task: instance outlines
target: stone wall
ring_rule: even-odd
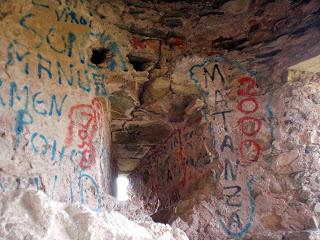
[[[276,90],[264,90],[257,85],[256,72],[244,68],[237,62],[221,57],[213,57],[205,59],[194,57],[183,59],[178,65],[180,69],[189,69],[184,76],[180,72],[174,77],[184,79],[188,77],[190,81],[200,92],[202,104],[195,102],[186,109],[188,120],[176,128],[166,140],[150,150],[135,172],[131,177],[136,193],[142,196],[155,220],[165,222],[171,222],[185,230],[191,239],[225,239],[230,238],[257,239],[277,239],[299,237],[296,239],[309,239],[313,230],[318,228],[318,204],[317,175],[319,170],[318,161],[318,136],[317,129],[319,84],[320,78],[309,74],[303,74]]]
[[[110,159],[110,106],[106,81],[109,72],[117,72],[125,67],[119,47],[113,38],[114,33],[112,28],[105,30],[100,18],[93,13],[88,3],[78,1],[68,2],[61,1],[32,0],[28,1],[1,1],[0,16],[0,44],[0,119],[1,124],[0,153],[0,193],[20,188],[31,188],[41,190],[54,199],[71,202],[79,201],[98,211],[102,207],[104,195],[111,192],[112,166]]]
[[[294,1],[290,0],[278,1],[257,1],[245,0],[223,1],[174,1],[160,0],[153,3],[149,1],[137,0],[133,1],[106,1],[98,11],[107,19],[111,19],[104,9],[114,9],[118,17],[111,17],[117,27],[127,34],[126,38],[128,70],[125,74],[115,76],[110,83],[110,88],[115,89],[110,99],[112,106],[112,132],[113,152],[116,157],[120,171],[128,173],[135,169],[146,153],[154,146],[160,143],[170,135],[170,129],[175,129],[175,124],[180,124],[186,120],[186,108],[200,97],[200,93],[189,77],[189,67],[182,64],[182,59],[191,59],[195,64],[202,63],[201,59],[206,59],[212,57],[223,57],[236,62],[249,71],[255,72],[255,78],[258,84],[264,91],[282,86],[287,80],[287,68],[301,61],[315,56],[320,53],[320,49],[317,43],[319,39],[319,1]],[[149,139],[154,131],[154,139]],[[159,131],[159,122],[163,130]]]
[[[136,194],[141,194],[144,200],[147,204],[147,209],[152,213],[163,210],[170,211],[180,199],[187,198],[191,198],[194,194],[198,194],[201,188],[210,187],[211,172],[213,160],[217,155],[213,156],[207,149],[213,149],[211,140],[207,137],[209,132],[206,124],[202,122],[202,117],[195,114],[193,114],[187,121],[179,125],[176,125],[170,136],[160,143],[150,149],[141,162],[134,174],[131,174],[131,178],[134,183],[134,189]],[[157,220],[167,222],[167,220],[162,218]]]
[[[132,120],[161,118],[172,126],[172,131],[161,141],[139,145],[139,149],[147,146],[146,155],[131,176],[134,192],[144,200],[154,220],[172,223],[183,228],[191,239],[311,239],[311,231],[318,228],[317,193],[311,190],[312,181],[316,183],[317,161],[317,138],[316,127],[318,77],[294,77],[297,81],[288,83],[288,67],[320,54],[320,49],[316,43],[319,39],[319,1],[248,1],[236,0],[231,1],[192,2],[180,1],[173,3],[169,1],[159,1],[155,4],[139,1],[128,1],[124,13],[122,28],[134,35],[131,42],[133,47],[132,55],[145,61],[145,68],[137,70],[140,78],[146,71],[148,78],[141,89],[139,97],[141,105],[133,111]],[[291,118],[299,119],[300,114],[303,119],[298,120],[298,128]],[[189,138],[188,131],[196,133]],[[126,132],[126,126],[118,131]],[[299,86],[297,93],[292,89]],[[132,24],[137,19],[139,24]],[[137,112],[142,108],[147,111]],[[150,58],[156,55],[157,60]]]

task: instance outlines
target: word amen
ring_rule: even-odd
[[[61,97],[57,97],[56,95],[52,95],[49,100],[45,98],[49,97],[40,91],[32,94],[30,92],[29,86],[25,85],[20,89],[16,82],[11,82],[6,86],[7,88],[2,96],[2,91],[4,87],[3,82],[0,78],[0,107],[4,108],[8,107],[12,109],[19,109],[16,114],[16,125],[15,130],[18,144],[19,143],[21,135],[25,126],[33,124],[34,120],[34,114],[42,116],[49,116],[51,117],[56,116],[59,118],[62,116],[64,103],[67,98],[67,94],[65,94]],[[3,96],[8,96],[7,99]]]

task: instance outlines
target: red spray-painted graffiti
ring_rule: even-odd
[[[139,49],[144,49],[149,48],[154,49],[158,49],[160,43],[158,39],[141,39],[134,37],[131,41],[131,45],[132,45],[134,49],[138,50]],[[177,37],[173,38],[171,38],[171,39],[168,43],[169,45],[174,47],[183,48],[185,45],[182,39],[183,38]]]
[[[68,128],[68,132],[66,140],[66,145],[68,146],[74,141],[74,136],[75,128],[77,128],[77,136],[81,141],[77,146],[82,150],[82,154],[81,159],[79,165],[81,169],[86,169],[90,168],[94,165],[96,156],[96,151],[93,142],[100,124],[101,116],[101,111],[102,107],[101,104],[97,98],[96,98],[91,101],[91,104],[79,104],[71,107],[68,116],[70,120],[70,124]]]
[[[200,147],[204,148],[203,137],[204,125],[200,124],[202,117],[188,121],[176,127],[176,129],[161,143],[151,148],[145,157],[143,164],[141,164],[140,175],[143,175],[143,182],[146,188],[152,192],[156,193],[163,207],[175,203],[186,193],[187,189],[193,186],[201,178],[207,175],[210,171],[209,165],[211,157],[207,154],[204,154],[203,151],[196,151],[196,147],[202,146]],[[140,191],[145,191],[144,187],[140,184]],[[194,142],[199,142],[199,146],[195,146]]]
[[[179,183],[179,185],[182,185],[184,187],[186,183],[186,175],[187,171],[186,158],[184,149],[183,136],[182,136],[183,134],[181,129],[178,129],[179,137],[179,152],[180,166],[182,170],[183,175]]]
[[[174,45],[178,47],[183,47],[184,45],[183,41],[180,37],[176,37],[175,40]]]
[[[131,42],[132,45],[134,49],[143,49],[147,48],[158,49],[159,45],[159,40],[157,39],[144,39],[142,40],[138,38],[133,38]]]
[[[142,40],[141,40],[137,38],[133,38],[132,40],[132,44],[135,49],[144,49],[145,47],[145,46]]]
[[[238,121],[238,127],[242,134],[248,137],[253,137],[257,135],[261,128],[262,124],[261,119],[247,115],[255,113],[258,110],[259,106],[257,101],[255,97],[261,95],[256,89],[256,82],[254,78],[248,77],[244,77],[238,80],[240,84],[240,88],[238,91],[238,95],[246,98],[240,100],[237,105],[237,109],[242,113],[247,116],[241,117]],[[241,162],[245,164],[250,164],[257,161],[259,159],[261,147],[255,140],[251,139],[242,139],[239,146],[240,154],[241,158]],[[248,129],[249,123],[254,123],[253,129]],[[244,151],[245,148],[249,149],[254,152],[250,154],[245,153],[250,151]]]

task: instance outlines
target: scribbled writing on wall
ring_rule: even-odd
[[[93,168],[102,158],[106,139],[104,133],[100,135],[96,132],[106,127],[108,123],[101,120],[105,113],[102,104],[107,102],[108,92],[106,84],[106,73],[112,71],[126,71],[126,63],[119,46],[112,36],[104,32],[93,32],[95,24],[99,24],[89,9],[82,8],[78,9],[76,4],[42,0],[32,0],[32,6],[22,7],[20,12],[13,18],[8,26],[13,26],[17,32],[8,27],[4,28],[1,34],[0,41],[2,45],[7,47],[1,56],[3,71],[0,76],[0,108],[1,116],[6,116],[4,128],[13,140],[13,154],[23,154],[24,164],[28,161],[30,168],[27,172],[16,167],[19,173],[11,176],[9,171],[4,171],[10,175],[0,174],[0,192],[33,186],[38,190],[42,190],[52,197],[61,200],[79,201],[96,210],[101,209],[104,186],[98,179],[101,163],[98,170]],[[100,64],[95,64],[90,61],[92,43],[108,49],[112,54],[109,60]],[[19,167],[21,156],[14,156],[11,162]],[[8,168],[8,164],[0,161],[1,167]],[[61,191],[61,188],[68,188],[68,191]],[[65,141],[67,131],[69,138]],[[1,158],[6,160],[8,155]]]
[[[227,212],[222,213],[222,207],[218,206],[217,212],[219,223],[226,233],[231,237],[242,237],[250,228],[253,222],[255,213],[255,206],[253,192],[253,178],[249,177],[245,185],[242,181],[239,181],[238,177],[241,165],[240,164],[249,161],[247,160],[242,160],[244,156],[243,143],[250,140],[241,140],[239,148],[240,154],[240,161],[238,158],[238,153],[234,150],[237,145],[235,141],[234,142],[236,131],[231,132],[232,124],[230,124],[230,115],[222,115],[222,123],[221,123],[224,134],[216,134],[215,139],[217,138],[218,150],[224,162],[223,183],[224,181],[223,191],[225,199],[224,205],[228,210],[229,216]],[[241,208],[246,206],[243,204],[244,198],[243,190],[244,192],[246,187],[248,194],[248,217],[245,223],[243,221],[240,216]],[[223,102],[224,106],[229,110],[222,111],[217,113],[213,113],[213,115],[230,113],[234,113],[235,110],[226,98],[220,98],[219,103]],[[252,109],[248,110],[244,106],[243,104],[247,99],[240,101],[237,105],[238,110],[247,114],[253,112]],[[242,123],[248,118],[242,117],[237,121],[241,134],[245,131]],[[214,93],[223,96],[223,88],[222,90],[217,91]],[[239,81],[241,87],[243,84],[243,80],[248,78],[241,78]],[[259,156],[255,156],[253,161],[257,161]],[[256,111],[257,105],[254,105],[253,110]],[[215,95],[215,105],[218,99]],[[215,120],[213,124],[217,125],[217,120]],[[243,92],[243,88],[237,92]],[[225,220],[223,216],[227,216]],[[251,131],[250,133],[247,135],[251,135]],[[236,116],[231,116],[233,118]]]
[[[224,201],[217,201],[217,213],[218,221],[225,232],[229,237],[234,238],[243,237],[248,231],[253,224],[255,213],[255,205],[253,194],[254,173],[251,173],[244,169],[249,165],[259,161],[261,154],[261,147],[259,141],[256,140],[261,132],[263,123],[261,114],[265,114],[265,109],[260,106],[265,103],[257,86],[255,78],[241,66],[237,63],[221,57],[212,57],[199,64],[193,65],[189,71],[191,79],[200,92],[205,105],[203,113],[210,129],[211,141],[214,147],[219,152],[219,160],[222,164],[224,170],[220,180],[223,186]],[[225,76],[237,76],[237,78],[230,79]],[[215,184],[218,180],[213,176]],[[228,71],[228,75],[224,73]]]
[[[68,116],[70,120],[70,124],[68,128],[68,134],[66,140],[66,144],[68,145],[72,144],[74,132],[77,132],[77,137],[82,141],[77,145],[82,151],[82,157],[79,165],[81,169],[85,169],[90,168],[94,165],[96,157],[96,152],[94,144],[94,139],[100,126],[102,126],[101,121],[101,114],[102,108],[98,99],[96,98],[92,100],[91,104],[81,104],[71,107],[70,111]],[[77,129],[77,131],[74,130]]]
[[[107,91],[105,83],[106,78],[104,74],[98,72],[94,69],[86,67],[80,67],[76,69],[74,63],[66,64],[62,63],[57,60],[52,60],[48,58],[42,53],[36,53],[38,54],[31,53],[27,50],[23,49],[25,47],[12,43],[10,43],[8,47],[7,60],[7,65],[9,66],[14,65],[21,68],[26,76],[36,76],[41,81],[47,81],[44,83],[51,85],[51,81],[52,79],[57,86],[69,86],[67,87],[77,86],[82,92],[87,93],[94,92],[96,96],[107,96]]]
[[[26,36],[30,36],[34,41],[25,42],[23,35],[13,36],[12,41],[7,44],[7,58],[6,63],[10,73],[10,67],[14,65],[18,65],[26,76],[30,76],[37,75],[39,80],[45,80],[47,85],[54,83],[58,86],[64,85],[69,87],[76,86],[85,92],[89,93],[95,91],[96,96],[106,96],[107,92],[105,84],[106,76],[98,70],[107,70],[114,71],[118,69],[126,72],[127,68],[125,60],[116,41],[113,40],[111,35],[101,32],[91,32],[93,22],[91,14],[85,16],[68,6],[63,8],[57,6],[55,7],[48,5],[48,8],[44,7],[40,8],[42,13],[55,21],[53,25],[46,22],[40,28],[36,22],[39,22],[42,16],[38,11],[32,11],[23,15],[19,21],[20,30],[24,31]],[[90,61],[90,53],[87,52],[88,47],[87,42],[99,43],[101,47],[108,49],[111,53],[111,57],[107,62],[96,65]],[[73,30],[73,26],[68,23],[74,24],[77,28],[79,24],[84,27],[80,33],[78,29]],[[34,4],[36,8],[43,4]],[[61,32],[61,28],[67,29]],[[9,31],[9,29],[4,30]]]
[[[17,112],[15,122],[15,129],[17,140],[19,143],[22,132],[25,127],[34,123],[34,119],[35,115],[39,117],[55,117],[60,118],[63,114],[65,102],[68,96],[67,94],[62,94],[62,96],[58,96],[54,94],[49,97],[41,91],[31,92],[30,87],[27,83],[21,86],[15,82],[11,82],[7,84],[4,84],[3,80],[0,79],[0,92],[1,106],[2,110],[11,109],[17,109]]]
[[[238,91],[238,94],[241,98],[237,105],[237,110],[246,115],[238,119],[238,127],[242,134],[248,138],[246,138],[241,140],[239,148],[241,161],[245,164],[249,164],[255,162],[259,159],[260,155],[260,151],[261,147],[255,140],[251,138],[257,135],[261,129],[262,123],[261,118],[253,117],[252,114],[256,113],[259,107],[256,97],[260,95],[260,94],[256,87],[256,82],[254,78],[248,77],[244,77],[238,80],[240,87]]]
[[[182,124],[175,129],[169,137],[160,144],[154,147],[147,153],[143,164],[140,165],[139,171],[143,178],[143,184],[159,198],[161,207],[166,207],[176,203],[184,196],[189,193],[188,189],[199,180],[210,173],[210,165],[213,161],[214,156],[213,156],[206,150],[206,146],[211,143],[206,143],[204,135],[204,124],[200,124],[202,120],[202,116],[187,122]],[[199,144],[195,146],[194,142],[198,142]],[[199,146],[201,151],[197,151]]]
[[[88,205],[88,196],[89,192],[85,189],[90,189],[90,192],[96,202],[92,204],[89,204],[89,206],[92,210],[99,211],[103,205],[102,198],[102,194],[101,189],[94,178],[87,173],[80,173],[75,180],[71,177],[68,179],[69,183],[69,187],[68,191],[65,191],[65,194],[68,195],[69,202],[73,202],[78,201],[84,204]],[[60,183],[63,187],[61,180],[62,176],[55,175],[51,177],[38,175],[39,176],[20,176],[17,178],[13,179],[9,182],[5,183],[0,181],[0,195],[2,191],[3,192],[13,191],[17,189],[24,189],[29,188],[34,189],[38,191],[40,190],[45,192],[48,196],[54,198]],[[49,179],[52,185],[46,187],[42,179],[45,178]],[[79,193],[76,197],[76,189]]]

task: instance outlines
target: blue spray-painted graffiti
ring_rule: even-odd
[[[52,187],[51,197],[53,198],[55,194],[54,195],[56,186],[58,180],[58,176],[56,174],[54,177],[53,189]]]
[[[80,202],[83,204],[85,204],[85,198],[86,200],[85,193],[83,185],[83,178],[90,181],[95,190],[96,199],[97,203],[96,208],[94,208],[95,211],[99,211],[102,205],[102,199],[101,197],[99,188],[97,184],[93,178],[89,175],[85,173],[80,172],[80,174],[78,178],[78,183],[80,195]]]
[[[6,64],[9,65],[13,65],[14,63],[14,47],[18,45],[20,45],[15,41],[14,41],[10,43],[9,44],[7,48],[7,60]],[[27,49],[23,54],[21,54],[17,51],[15,51],[16,57],[16,59],[19,61],[17,62],[22,62],[24,61],[26,57],[30,55],[30,53]],[[27,76],[29,73],[29,64],[30,63],[26,62],[23,69],[24,69],[24,72]]]
[[[37,42],[33,47],[37,49],[38,48],[42,45],[42,38],[40,34],[35,29],[30,26],[26,24],[26,20],[31,18],[35,16],[33,13],[29,13],[27,14],[20,19],[19,22],[20,26],[27,30],[28,30],[33,33],[36,37],[37,38]]]
[[[249,214],[247,222],[239,231],[235,232],[230,229],[230,224],[228,224],[229,226],[226,225],[221,214],[219,210],[217,210],[218,220],[220,224],[224,230],[230,237],[235,238],[239,238],[244,236],[250,228],[254,220],[255,212],[255,205],[253,187],[253,177],[251,177],[247,183],[247,187],[249,195]],[[239,221],[237,220],[236,220],[237,222]]]
[[[7,66],[13,66],[15,62],[23,64],[22,68],[25,75],[28,75],[32,72],[36,72],[39,79],[45,79],[44,84],[52,84],[48,79],[57,79],[56,84],[60,85],[64,84],[63,77],[70,87],[74,84],[75,73],[78,78],[77,84],[79,88],[85,92],[90,93],[92,89],[95,89],[96,96],[108,96],[105,83],[106,76],[97,72],[104,69],[108,69],[112,71],[116,70],[118,65],[123,72],[127,70],[126,62],[117,43],[112,40],[111,36],[104,33],[95,33],[89,31],[78,36],[71,31],[60,33],[54,27],[50,27],[44,38],[36,26],[32,27],[32,20],[37,16],[33,13],[28,13],[20,19],[19,23],[21,27],[36,36],[37,41],[33,48],[39,49],[45,41],[50,49],[56,53],[64,55],[74,61],[72,58],[78,54],[80,64],[87,64],[76,69],[74,62],[67,64],[61,64],[60,61],[53,61],[48,58],[42,53],[32,53],[22,40],[15,39],[8,45],[7,52]],[[86,40],[99,41],[102,47],[110,48],[111,54],[111,58],[107,64],[97,65],[93,64],[85,58],[86,53],[80,45]],[[69,66],[69,75],[68,77],[63,66]],[[67,12],[72,13],[75,12],[65,9],[62,14],[68,15]],[[38,2],[34,2],[35,5],[48,6]],[[79,22],[84,22],[84,20],[79,20]],[[90,87],[93,83],[94,87]]]
[[[72,184],[72,179],[71,176],[69,180],[70,190],[70,202],[73,203],[74,201],[73,187]]]
[[[275,139],[274,133],[273,118],[272,104],[272,100],[273,96],[272,91],[269,95],[268,100],[266,107],[268,114],[269,125],[271,137],[269,143],[270,144],[271,152],[268,159],[268,163],[269,167],[271,167],[273,160],[273,156],[274,148],[273,143]]]
[[[42,142],[41,146],[44,146],[41,152],[41,155],[45,155],[47,152],[49,147],[48,142],[46,138],[46,137],[41,134],[39,134],[35,132],[31,136],[31,145],[34,152],[34,153],[38,153],[39,151],[40,150],[36,147],[34,142],[36,137],[40,138]]]
[[[31,135],[30,141],[32,150],[35,155],[41,154],[39,155],[44,156],[45,156],[51,159],[51,161],[57,161],[61,162],[62,160],[66,155],[66,148],[63,144],[60,149],[61,150],[58,150],[57,145],[57,141],[55,140],[49,141],[48,137],[42,134],[37,132],[33,132]],[[72,148],[70,156],[70,160],[73,164],[74,160],[78,153],[78,151]],[[51,149],[51,153],[48,153],[49,149]],[[58,158],[57,157],[57,152],[59,153]],[[45,155],[49,154],[49,156]]]
[[[55,140],[54,139],[52,149],[51,160],[54,161],[55,161],[56,157],[57,147],[57,141]],[[65,146],[62,146],[61,150],[60,151],[59,158],[60,162],[62,161],[65,151]]]
[[[190,78],[199,91],[204,102],[203,114],[207,123],[211,137],[212,145],[217,146],[217,139],[215,127],[215,123],[210,120],[211,115],[222,114],[224,128],[227,135],[228,129],[226,123],[227,113],[232,112],[232,109],[223,110],[217,112],[217,103],[223,105],[224,109],[227,108],[227,104],[224,99],[222,92],[218,89],[219,97],[215,89],[214,106],[214,111],[212,114],[212,109],[209,102],[210,93],[208,87],[210,77],[213,84],[213,88],[215,88],[219,85],[216,79],[217,73],[220,77],[222,87],[226,82],[226,80],[219,68],[219,64],[223,63],[239,70],[239,71],[247,76],[256,76],[256,71],[248,71],[238,63],[236,61],[232,61],[220,56],[213,56],[203,61],[202,63],[193,65],[189,70],[189,74]],[[219,209],[217,210],[218,221],[225,232],[229,237],[234,238],[242,237],[246,234],[253,224],[255,213],[255,204],[252,190],[254,181],[252,175],[247,184],[249,195],[249,214],[246,225],[241,226],[240,218],[237,212],[239,209],[234,212],[229,216],[227,225],[224,223],[222,215]],[[233,186],[228,186],[223,188],[228,191],[232,190],[236,192],[226,194],[227,202],[226,200],[226,205],[230,207],[241,207],[243,203],[233,202],[229,202],[233,199],[240,196],[241,187],[237,185]],[[269,126],[271,138],[270,142],[271,146],[274,139],[273,118],[272,108],[271,107],[272,95],[270,94],[266,107],[269,117]],[[232,176],[232,181],[236,180],[236,174],[233,169],[229,160],[225,159],[229,165],[226,165],[224,170],[226,177],[228,174],[228,169]],[[233,152],[233,148],[232,139],[230,138],[229,144],[224,144],[226,138],[223,138],[223,142],[221,146],[221,153],[226,146]],[[209,63],[213,65],[212,75],[209,73],[208,68]],[[237,159],[236,168],[238,168],[239,161]],[[272,153],[270,156],[271,162],[272,160]],[[199,76],[204,76],[201,80]],[[224,179],[228,181],[228,176]],[[237,231],[234,229],[240,229]]]
[[[29,93],[29,85],[24,85],[21,92],[16,82],[10,82],[8,85],[8,94],[4,94],[9,96],[7,101],[2,97],[0,97],[3,108],[8,105],[11,109],[17,108],[15,123],[15,131],[17,139],[17,143],[19,146],[21,135],[25,126],[30,125],[34,122],[34,118],[32,113],[30,112],[29,107],[30,98]],[[56,95],[52,95],[49,103],[40,98],[42,92],[37,92],[31,96],[32,102],[32,107],[33,113],[43,116],[48,116],[52,117],[56,115],[59,119],[62,115],[63,107],[68,95],[64,94],[59,104],[58,103]],[[3,87],[2,80],[0,86]]]
[[[65,83],[71,87],[76,84],[78,85],[79,89],[87,93],[89,93],[94,89],[96,96],[108,97],[108,94],[106,84],[106,76],[103,74],[91,69],[91,70],[87,68],[75,69],[74,64],[69,64],[69,74],[67,74],[67,71],[59,61],[56,61],[54,65],[51,60],[47,59],[43,54],[37,54],[35,61],[29,58],[34,56],[30,54],[27,51],[23,50],[21,46],[16,44],[10,43],[8,47],[7,60],[7,65],[14,65],[15,61],[22,62],[24,63],[24,72],[27,76],[31,71],[37,71],[37,75],[39,79],[44,80],[43,84],[48,85],[52,84],[47,79],[56,79],[56,83],[59,87]],[[31,62],[36,64],[36,66],[30,65]],[[74,81],[75,77],[75,73],[77,78],[77,82]],[[90,68],[95,68],[90,65],[89,64]],[[20,54],[21,51],[24,54]],[[83,77],[85,80],[84,82]]]
[[[0,188],[2,192],[5,192],[5,189],[2,183],[0,181]]]
[[[49,8],[49,4],[48,1],[34,0],[32,0],[32,4],[36,6],[44,7],[45,8]]]
[[[100,211],[102,206],[103,206],[101,190],[98,185],[94,178],[90,175],[88,173],[80,172],[78,176],[78,181],[79,201],[83,204],[88,205],[87,197],[85,194],[86,191],[84,186],[86,181],[90,181],[88,183],[90,187],[87,189],[90,191],[94,190],[93,196],[96,201],[96,205],[90,208],[95,211]],[[36,176],[32,177],[22,177],[13,180],[11,183],[6,186],[0,181],[0,188],[1,192],[5,192],[17,190],[15,189],[19,188],[25,188],[30,187],[30,182],[34,186],[37,191],[45,190],[43,188],[43,184],[40,176]],[[55,189],[56,189],[59,177],[55,174],[52,178],[52,190],[45,193],[53,198],[55,197]],[[71,203],[75,201],[74,194],[72,178],[70,176],[70,183],[69,181],[70,187],[70,201]],[[18,179],[19,184],[17,184],[17,179]],[[24,183],[24,185],[21,184]]]
[[[36,28],[26,24],[26,20],[32,20],[36,15],[32,13],[28,13],[19,20],[20,26],[29,31],[37,37],[37,43],[33,47],[37,49],[41,46],[44,41],[46,42],[50,49],[54,51],[55,53],[64,54],[70,58],[74,56],[74,52],[78,53],[79,58],[79,62],[82,64],[87,63],[89,68],[102,69],[108,69],[112,71],[116,70],[117,62],[118,58],[120,62],[120,69],[125,72],[127,69],[125,58],[123,56],[117,43],[112,40],[111,36],[104,33],[94,32],[89,31],[79,36],[78,36],[70,30],[66,33],[58,33],[54,27],[50,27],[47,32],[44,38]],[[89,39],[93,41],[99,41],[102,47],[108,47],[112,53],[110,62],[105,66],[97,66],[86,59],[85,58],[86,55],[84,51],[79,42],[83,42],[84,39]],[[57,22],[58,24],[64,14],[66,22],[69,15],[72,23],[85,25],[89,24],[89,28],[93,22],[91,20],[87,20],[82,16],[78,19],[75,12],[69,9],[65,8],[59,15],[56,10]],[[54,46],[52,42],[58,42],[56,41],[52,41],[53,36],[56,40],[59,38],[61,39],[59,46]],[[19,43],[16,40],[15,43]]]
[[[34,185],[36,186],[36,190],[39,191],[40,189],[41,181],[40,177],[36,176],[38,177],[33,178]]]
[[[56,18],[57,21],[60,22],[64,16],[64,21],[65,23],[69,22],[75,24],[87,26],[92,27],[92,20],[90,20],[84,16],[80,15],[80,16],[74,11],[69,8],[70,7],[66,7],[62,9],[64,10],[55,10]]]
[[[25,110],[19,110],[17,111],[16,120],[16,126],[15,131],[17,139],[17,145],[19,145],[22,132],[23,132],[23,129],[25,126],[33,123],[33,119],[29,112],[28,112]]]
[[[36,132],[32,132],[30,138],[31,148],[35,155],[39,155],[45,158],[51,158],[52,161],[59,161],[60,164],[64,158],[69,156],[69,160],[73,165],[75,174],[79,175],[78,176],[78,183],[79,199],[82,204],[88,205],[88,202],[86,193],[86,189],[90,189],[89,192],[93,192],[93,197],[96,201],[96,205],[92,209],[96,211],[99,211],[103,205],[102,200],[102,193],[100,187],[92,176],[77,167],[76,158],[83,155],[81,151],[74,149],[71,150],[69,155],[68,155],[66,146],[61,146],[60,151],[58,151],[57,144],[57,140],[50,140],[43,134]],[[38,176],[32,178],[33,184],[37,191],[43,190],[43,184],[40,177]],[[52,184],[53,184],[51,193],[47,192],[47,194],[54,198],[55,194],[55,190],[57,186],[58,179],[58,175],[54,175],[52,180]],[[11,185],[11,187],[5,187],[0,181],[0,188],[2,192],[9,191],[13,190],[17,188],[16,180],[14,180]],[[71,175],[69,179],[70,181],[70,202],[74,202],[75,199],[73,185]],[[27,183],[31,181],[27,180],[31,177],[26,177]],[[88,183],[90,188],[85,188],[84,186],[88,187]],[[25,187],[29,186],[26,183]],[[49,151],[51,147],[51,153]],[[59,156],[57,159],[57,155]]]
[[[7,106],[6,105],[4,100],[2,96],[0,96],[0,102],[3,107]],[[3,83],[2,79],[0,79],[0,88],[1,88]]]
[[[93,92],[97,96],[107,97],[106,76],[99,71],[108,69],[114,71],[118,68],[123,71],[127,69],[125,60],[118,45],[110,36],[103,33],[93,33],[89,31],[93,24],[90,10],[88,16],[78,13],[69,6],[52,10],[57,22],[47,29],[34,23],[38,15],[33,12],[26,13],[19,21],[19,25],[25,32],[24,36],[31,36],[34,41],[25,41],[18,35],[9,43],[7,49],[6,69],[9,78],[14,75],[9,74],[12,66],[20,67],[26,77],[35,76],[40,80],[41,90],[45,85],[52,86],[52,81],[56,81],[55,84],[60,87],[65,84],[71,87],[77,85],[81,91],[88,93]],[[48,96],[42,91],[31,92],[29,97],[29,85],[20,86],[14,81],[7,83],[0,78],[0,91],[5,93],[0,98],[0,104],[1,110],[8,108],[16,110],[15,124],[14,128],[18,144],[23,133],[30,125],[38,123],[36,116],[48,116],[60,120],[63,115],[65,105],[68,98],[67,94],[52,95]],[[30,132],[29,146],[34,154],[51,160],[50,163],[60,168],[64,158],[69,159],[74,167],[74,172],[77,176],[80,203],[87,204],[89,199],[89,189],[93,190],[96,203],[94,210],[99,211],[102,205],[102,193],[95,179],[87,173],[79,170],[76,163],[84,153],[77,149],[71,149],[69,156],[69,150],[65,145],[60,145],[58,141],[38,132]],[[83,46],[92,39],[99,41],[102,47],[109,47],[112,54],[110,61],[103,65],[96,66],[86,59],[86,53]],[[88,31],[78,35],[73,31],[57,31],[57,23],[66,24],[73,24],[86,26]],[[41,176],[26,177],[25,185],[32,184],[38,190],[45,190]],[[32,0],[32,4],[36,7],[40,7],[47,15],[52,8],[47,0]],[[18,177],[9,188],[0,182],[0,191],[5,191],[21,187]],[[54,175],[52,180],[51,197],[56,196],[55,190],[60,181],[59,175]],[[76,199],[71,176],[66,176],[70,182],[70,202]],[[45,47],[60,57],[55,60],[50,59]],[[49,182],[50,177],[46,176],[45,181]]]

